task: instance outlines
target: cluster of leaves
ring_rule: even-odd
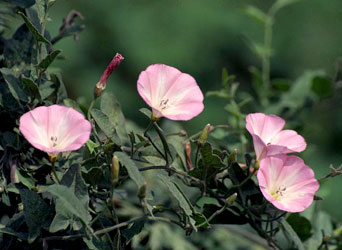
[[[219,126],[206,126],[204,130],[189,136],[177,123],[163,120],[161,127],[155,122],[151,122],[145,130],[126,120],[119,103],[113,94],[104,92],[100,98],[100,108],[86,108],[68,98],[61,75],[49,67],[62,51],[55,49],[55,43],[66,36],[76,35],[83,27],[74,23],[76,17],[83,17],[77,12],[72,12],[65,18],[57,36],[52,38],[45,28],[48,17],[48,11],[54,2],[50,0],[30,1],[8,0],[23,23],[9,40],[0,36],[1,55],[0,60],[0,128],[0,249],[70,249],[77,248],[100,249],[122,249],[129,246],[138,249],[195,249],[199,247],[227,249],[229,235],[252,235],[251,228],[260,236],[250,237],[254,244],[264,247],[305,249],[304,245],[317,248],[330,244],[341,246],[341,225],[332,224],[328,215],[314,208],[301,215],[297,214],[287,215],[274,207],[264,199],[255,181],[252,155],[246,154],[248,142],[244,129],[244,109],[250,100],[266,100],[259,103],[272,102],[275,113],[288,112],[299,112],[313,93],[320,95],[328,80],[323,74],[314,72],[307,73],[293,84],[271,84],[272,90],[267,91],[266,97],[256,98],[243,92],[237,93],[238,84],[224,70],[223,77],[223,89],[207,95],[224,97],[229,102],[225,108],[230,114],[228,124]],[[85,147],[78,151],[60,154],[55,163],[51,163],[46,154],[33,148],[23,137],[18,130],[19,119],[22,114],[38,106],[47,106],[55,103],[70,106],[87,115],[92,123],[92,135]],[[254,70],[256,96],[261,96],[263,82],[259,73]],[[211,237],[200,237],[216,224],[222,224],[211,231]],[[148,124],[151,116],[150,110],[142,109]],[[54,166],[57,170],[55,175],[51,174]],[[184,234],[192,236],[185,239]],[[239,225],[238,229],[230,225]],[[297,90],[304,87],[306,91]]]

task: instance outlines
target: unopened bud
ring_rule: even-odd
[[[237,197],[237,193],[235,193],[233,194],[226,199],[226,202],[227,206],[232,206],[235,201]]]
[[[147,186],[146,181],[140,188],[138,192],[138,196],[140,199],[144,199],[146,196],[146,192]]]
[[[112,165],[110,170],[111,174],[111,175],[110,179],[111,183],[115,183],[117,182],[119,178],[119,174],[120,164],[117,156],[114,155],[112,159]]]
[[[94,90],[94,94],[95,98],[99,97],[105,89],[107,80],[110,75],[111,75],[115,68],[117,68],[121,62],[122,60],[123,62],[124,58],[121,54],[117,53],[109,64],[104,72],[95,86]]]
[[[210,124],[207,124],[203,130],[199,138],[198,143],[202,145],[204,145],[206,143],[208,136],[211,130],[212,132],[213,128]]]
[[[16,160],[12,160],[12,162],[10,172],[10,177],[11,183],[19,183],[19,179],[16,171],[17,169],[17,164]]]
[[[191,145],[190,141],[187,141],[185,145],[186,161],[188,168],[188,170],[193,170],[193,166],[191,160]]]
[[[188,136],[187,135],[186,131],[182,130],[179,132],[179,136],[186,137],[184,136]]]

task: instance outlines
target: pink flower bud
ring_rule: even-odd
[[[121,54],[117,53],[109,64],[104,72],[100,78],[99,82],[97,83],[95,87],[94,92],[95,97],[99,97],[104,90],[106,86],[106,82],[109,76],[111,75],[115,68],[117,68],[121,62],[122,60],[123,62],[124,58]]]

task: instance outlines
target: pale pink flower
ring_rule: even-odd
[[[194,78],[188,74],[180,72],[179,70],[173,67],[162,64],[155,64],[149,66],[146,70],[141,72],[137,84],[138,92],[144,100],[152,109],[154,117],[165,117],[172,120],[189,120],[201,113],[204,107],[203,102],[203,95]]]
[[[302,159],[296,156],[288,156],[284,154],[282,155],[271,156],[261,160],[257,176],[261,191],[266,199],[279,209],[289,212],[301,212],[310,206],[313,201],[314,195],[319,187],[319,183],[314,177],[314,173],[312,169],[306,165]]]
[[[105,89],[107,80],[112,73],[119,65],[124,59],[124,58],[121,54],[117,53],[109,64],[106,69],[103,73],[96,85],[95,84],[94,93],[95,97],[99,97],[104,90]]]
[[[281,118],[275,115],[266,115],[262,113],[254,113],[247,115],[246,120],[246,127],[250,134],[252,134],[254,147],[258,161],[265,157],[280,154],[284,154],[303,151],[306,147],[306,143],[303,137],[297,134],[297,132],[293,130],[282,130],[286,122]]]
[[[77,150],[88,141],[91,130],[91,126],[90,122],[86,120],[82,114],[72,108],[59,105],[52,105],[47,107],[43,106],[38,107],[24,114],[20,118],[20,125],[19,129],[26,139],[36,148],[54,155],[60,152]]]

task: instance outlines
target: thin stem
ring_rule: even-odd
[[[247,183],[247,181],[251,179],[253,177],[257,170],[258,169],[254,168],[252,173],[248,174],[250,175],[240,183],[236,185],[234,185],[230,188],[237,188],[242,186]]]
[[[225,204],[222,208],[218,210],[209,217],[208,220],[198,225],[197,227],[201,227],[207,224],[210,224],[208,223],[212,220],[218,215],[225,211],[225,210],[227,206],[226,202]]]
[[[169,165],[168,156],[169,154],[172,160],[172,155],[171,155],[169,147],[163,132],[161,128],[158,126],[157,122],[153,122],[153,125],[156,130],[156,131],[162,142],[164,148],[166,164],[167,166]]]
[[[203,182],[199,179],[190,175],[185,172],[175,169],[171,167],[165,166],[150,166],[148,167],[144,167],[139,169],[139,171],[143,171],[159,169],[163,169],[167,171],[170,171],[176,174],[189,178],[194,181],[200,183],[202,183]]]
[[[94,98],[91,102],[89,107],[88,110],[87,115],[89,122],[91,119],[91,111],[93,108],[95,104],[96,100],[96,98]]]
[[[161,217],[143,216],[144,217],[140,217],[129,220],[116,225],[99,230],[95,232],[94,231],[94,235],[101,235],[112,231],[129,225],[136,222],[144,220],[147,221],[160,221],[175,224],[179,226],[184,227],[184,225],[183,224],[179,222],[165,217]],[[72,240],[84,237],[86,237],[86,234],[75,234],[77,235],[61,236],[54,236],[43,238],[39,241],[59,240]]]

